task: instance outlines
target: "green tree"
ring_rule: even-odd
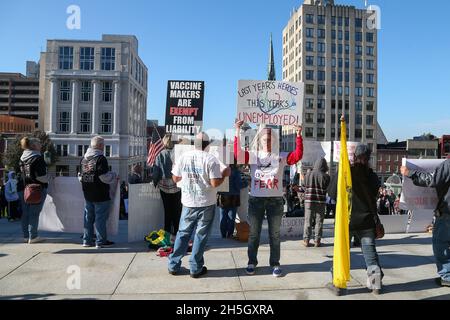
[[[37,130],[32,133],[27,135],[17,135],[14,140],[8,144],[8,148],[3,158],[3,163],[7,169],[12,170],[19,172],[20,168],[19,164],[20,158],[23,152],[20,145],[20,140],[25,136],[37,138],[41,141],[42,147],[41,151],[45,158],[48,165],[50,166],[55,164],[57,160],[57,156],[55,147],[48,135],[43,131]]]

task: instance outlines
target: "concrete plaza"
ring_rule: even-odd
[[[247,261],[246,244],[231,240],[222,240],[219,235],[217,218],[205,255],[205,261],[209,271],[206,276],[199,279],[189,278],[188,257],[184,257],[182,273],[176,277],[167,273],[167,258],[159,258],[154,251],[149,251],[145,242],[126,244],[127,222],[121,220],[119,235],[111,239],[117,243],[115,247],[106,249],[82,248],[79,234],[40,233],[48,240],[44,243],[31,245],[23,244],[20,223],[8,223],[4,218],[0,222],[0,299],[154,299],[155,295],[160,299],[193,300],[273,300],[277,299],[290,300],[378,300],[393,300],[450,299],[450,288],[438,288],[434,282],[436,271],[432,251],[430,234],[407,234],[389,235],[377,242],[381,263],[385,273],[384,284],[385,293],[378,296],[369,293],[365,286],[366,279],[362,254],[359,248],[351,248],[352,267],[348,295],[341,297],[333,296],[325,287],[331,278],[333,220],[326,220],[324,246],[320,248],[304,248],[298,239],[293,240],[285,239],[282,243],[282,265],[285,276],[281,278],[274,278],[268,265],[269,248],[266,228],[264,228],[259,255],[260,264],[255,276],[247,276],[244,271]],[[81,282],[80,289],[69,290],[67,284],[70,274],[69,266],[79,266]]]

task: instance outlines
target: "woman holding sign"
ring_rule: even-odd
[[[248,213],[250,228],[250,232],[248,244],[248,265],[245,272],[249,275],[255,274],[255,269],[258,263],[257,256],[260,240],[261,229],[265,214],[268,220],[270,243],[270,264],[273,276],[278,277],[282,276],[282,271],[280,267],[280,230],[283,211],[283,182],[284,166],[296,164],[302,159],[303,153],[302,127],[297,127],[296,134],[296,147],[295,151],[288,154],[277,152],[278,139],[275,138],[274,131],[269,128],[262,128],[258,133],[254,141],[254,150],[244,152],[240,147],[240,130],[244,121],[237,121],[235,125],[236,131],[234,146],[234,154],[239,164],[249,164],[251,171],[251,186]]]

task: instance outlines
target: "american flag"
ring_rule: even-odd
[[[150,142],[147,162],[148,166],[152,167],[154,164],[158,155],[159,155],[164,148],[161,138],[158,133],[157,131],[155,135],[156,128],[155,128],[152,134],[152,138]]]

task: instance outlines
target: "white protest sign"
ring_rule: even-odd
[[[404,177],[400,202],[400,208],[404,210],[435,210],[438,202],[437,192],[435,188],[427,188],[415,186],[412,180],[408,177]],[[403,165],[412,170],[417,170],[431,173],[445,160],[439,159],[403,159]]]
[[[145,236],[149,234],[152,231],[158,231],[164,227],[164,208],[159,188],[155,188],[153,184],[149,183],[147,184],[143,184],[129,185],[129,198],[128,233],[128,242],[132,242],[143,241]]]
[[[289,126],[298,125],[302,123],[304,88],[304,83],[299,83],[268,81],[262,81],[240,80],[238,86],[237,118],[247,123],[281,126]]]
[[[281,223],[280,232],[280,236],[290,238],[300,238],[303,236],[304,226],[304,218],[298,217],[291,218],[285,217],[283,217]]]
[[[358,145],[362,144],[358,142],[351,142],[347,141],[347,147],[349,159],[350,163],[353,164],[353,160],[355,152],[356,149]],[[334,162],[339,163],[340,157],[341,148],[341,144],[340,141],[334,141],[334,145],[333,160]]]
[[[42,211],[40,215],[39,224],[39,230],[53,232],[84,233],[84,215],[85,201],[81,185],[77,177],[57,177],[49,182],[48,194]],[[113,194],[111,206],[107,222],[107,231],[108,235],[117,235],[118,231],[120,202],[120,194],[118,183],[115,187],[111,186],[111,190]]]
[[[408,221],[408,215],[379,215],[382,224],[383,224],[385,231],[386,234],[399,234],[404,233],[407,231]]]
[[[315,162],[323,158],[330,164],[331,160],[331,142],[303,141],[304,148],[303,155],[301,162],[304,167],[314,167]]]
[[[428,227],[433,224],[434,209],[432,210],[415,210],[411,212],[411,220],[409,224],[407,229],[407,233],[427,233],[428,231]]]

